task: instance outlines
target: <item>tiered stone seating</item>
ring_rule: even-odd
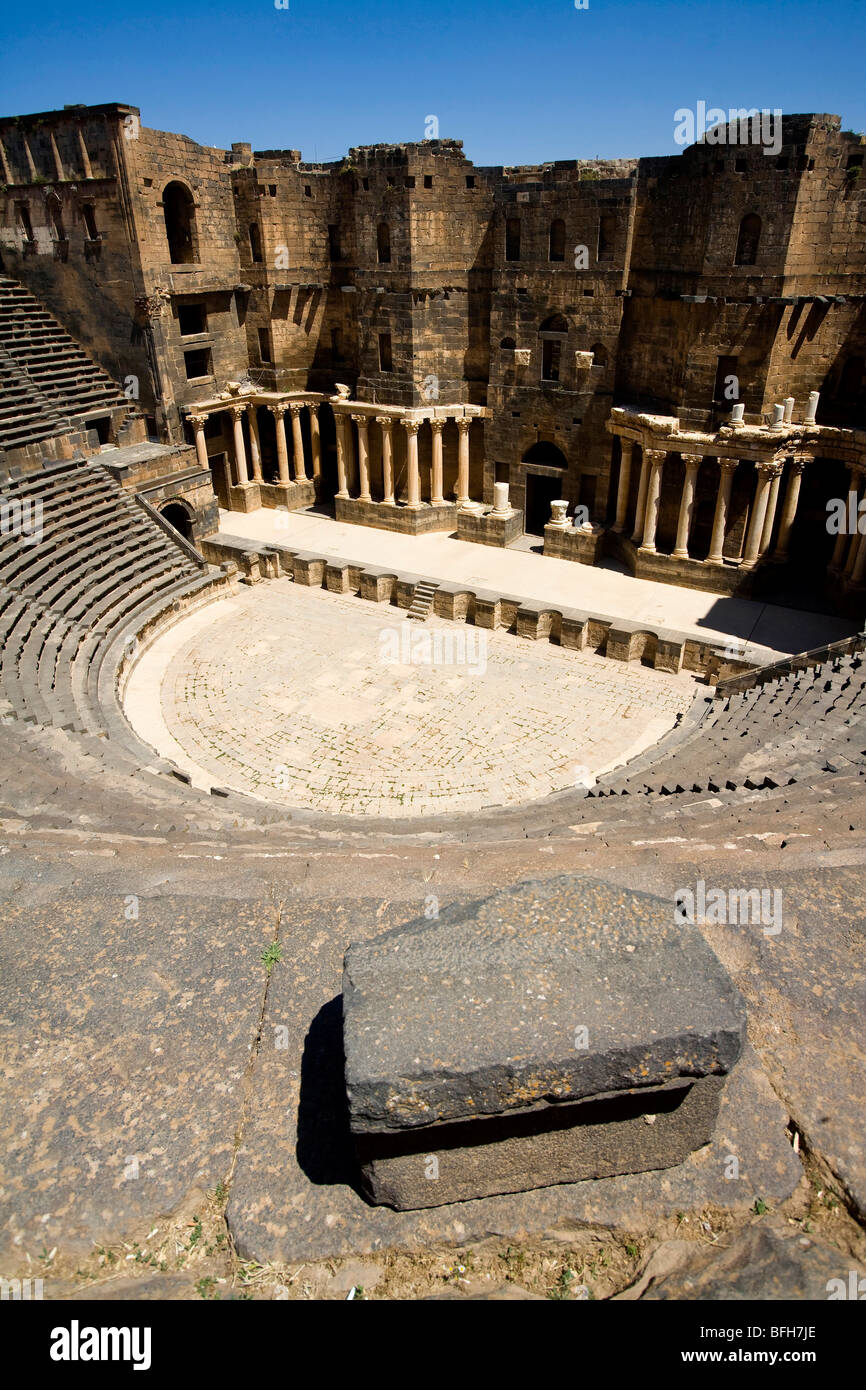
[[[46,439],[63,429],[64,424],[53,405],[37,390],[11,354],[4,348],[0,348],[0,447],[11,450]]]
[[[38,441],[69,428],[72,421],[130,404],[118,385],[103,371],[29,292],[17,281],[0,275],[0,438],[0,449],[12,450]]]
[[[197,565],[96,462],[74,461],[50,465],[5,487],[2,500],[31,505],[29,534],[5,534],[0,555],[0,690],[7,711],[17,719],[103,737],[112,730],[121,745],[140,753],[140,747],[116,707],[114,677],[120,647],[134,639],[153,615],[214,580],[206,565]],[[113,659],[109,691],[99,696],[99,678]],[[32,527],[41,506],[41,537]]]
[[[654,749],[601,780],[589,796],[620,795],[668,796],[704,792],[769,789],[810,782],[824,772],[854,772],[866,766],[866,662],[861,654],[853,652],[833,656],[812,666],[804,664],[765,682],[758,679],[750,688],[699,699],[671,735]]]

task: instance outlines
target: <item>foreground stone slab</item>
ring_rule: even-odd
[[[722,1079],[737,1061],[745,1039],[745,1009],[739,995],[697,929],[680,930],[671,904],[588,880],[560,878],[515,888],[441,921],[410,926],[348,950],[343,981],[345,1071],[350,1123],[367,1193],[376,1201],[409,1210],[559,1183],[676,1166],[713,1136]]]
[[[806,1236],[783,1223],[760,1223],[730,1237],[724,1244],[708,1247],[693,1241],[666,1241],[654,1251],[636,1283],[616,1297],[620,1301],[647,1300],[769,1301],[788,1300],[843,1300],[862,1296],[858,1291],[865,1271],[857,1260],[822,1241]]]

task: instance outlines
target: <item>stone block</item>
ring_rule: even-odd
[[[457,514],[457,533],[459,539],[480,544],[502,547],[508,546],[523,533],[523,517],[521,512],[513,510],[507,515],[499,516],[492,512],[475,512],[461,509]]]
[[[433,601],[433,611],[435,615],[452,621],[471,621],[474,615],[475,607],[475,595],[473,591],[462,589],[455,585],[443,584],[436,589]]]
[[[331,592],[338,593],[346,593],[350,592],[349,564],[345,563],[326,563],[324,572],[326,589]]]
[[[678,673],[682,670],[685,642],[681,639],[679,640],[658,635],[657,640],[654,664],[656,670],[674,673]]]
[[[366,1187],[373,1200],[406,1209],[590,1178],[675,1166],[712,1137],[722,1080],[739,1058],[745,1037],[745,1009],[740,996],[697,928],[676,920],[673,903],[586,879],[564,877],[520,886],[459,910],[435,924],[413,924],[351,948],[344,961],[343,998],[345,1073],[351,1128]]]
[[[232,486],[229,490],[229,510],[244,513],[252,512],[261,509],[261,488],[256,482],[240,486]]]
[[[378,603],[390,601],[396,589],[397,581],[396,576],[376,573],[365,569],[360,575],[360,594],[361,598]]]
[[[293,576],[296,583],[308,586],[322,586],[326,561],[322,558],[303,554],[299,554],[294,557],[293,568]]]
[[[584,650],[587,644],[587,620],[583,618],[571,617],[563,615],[560,634],[560,644],[565,648],[576,650]]]
[[[517,635],[532,640],[539,640],[547,638],[556,633],[562,616],[553,610],[538,609],[527,606],[521,606],[517,613]]]
[[[475,624],[479,627],[494,630],[500,626],[501,614],[501,602],[500,598],[476,595],[475,606]]]
[[[535,1113],[478,1120],[420,1130],[411,1136],[362,1136],[355,1141],[367,1192],[374,1201],[401,1210],[415,1210],[509,1192],[679,1166],[695,1150],[712,1140],[720,1102],[723,1077],[709,1076],[558,1106],[545,1116],[542,1129]]]

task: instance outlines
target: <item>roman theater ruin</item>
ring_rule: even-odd
[[[68,1293],[94,1248],[144,1248],[149,1228],[210,1213],[245,1270],[310,1267],[311,1289],[328,1291],[327,1261],[366,1260],[350,1286],[374,1285],[379,1254],[599,1232],[630,1254],[590,1295],[641,1297],[655,1278],[689,1298],[688,1278],[649,1262],[682,1226],[731,1235],[744,1268],[760,1262],[752,1221],[770,1210],[764,1238],[796,1268],[780,1297],[810,1297],[862,1250],[866,1163],[860,1107],[865,1060],[854,1020],[863,998],[862,924],[866,742],[866,202],[863,140],[830,114],[785,115],[773,153],[750,141],[702,139],[672,156],[480,168],[454,139],[357,146],[338,162],[309,163],[294,149],[212,148],[144,125],[138,107],[113,103],[0,118],[0,812],[4,963],[21,987],[8,1005],[2,1265],[23,1276],[25,1253],[59,1249]],[[712,901],[780,892],[779,921],[675,918],[675,900]],[[816,1217],[818,1177],[856,1234],[791,1244]],[[189,1270],[161,1253],[162,1297],[178,1297]],[[214,1235],[213,1269],[241,1277]],[[725,1296],[691,1250],[690,1276]]]

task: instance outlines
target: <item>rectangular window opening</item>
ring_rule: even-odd
[[[177,311],[179,331],[182,337],[207,332],[207,315],[204,306],[199,304],[189,304],[187,305],[179,305]]]
[[[378,336],[379,360],[379,369],[383,372],[393,372],[392,342],[390,333],[380,333]]]
[[[184,356],[185,371],[187,380],[192,380],[211,375],[211,350],[207,348],[185,351]]]

